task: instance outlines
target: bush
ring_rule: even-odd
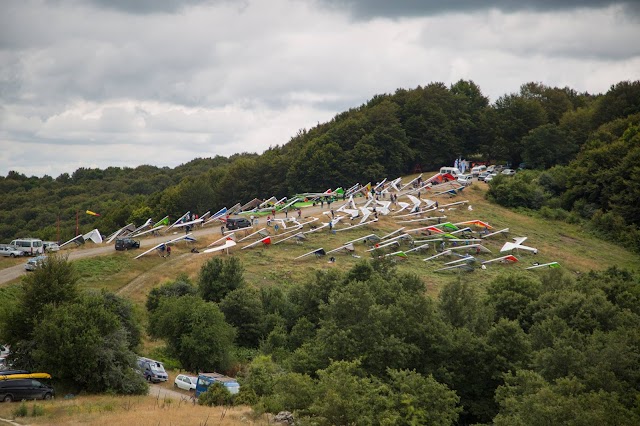
[[[221,383],[217,382],[211,385],[207,390],[207,391],[201,394],[198,399],[198,404],[206,406],[210,406],[233,405],[233,396]]]
[[[28,409],[25,402],[23,400],[21,403],[13,412],[14,417],[26,417],[28,414]]]

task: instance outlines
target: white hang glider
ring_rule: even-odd
[[[182,216],[178,219],[171,225],[167,228],[167,231],[180,223],[190,215],[190,211],[188,211]]]
[[[230,239],[234,241],[236,241],[235,233],[233,232],[231,232],[228,236],[224,236],[221,238],[209,244],[207,247],[210,247],[215,245],[221,242],[221,241],[225,241]]]
[[[446,250],[442,252],[427,258],[423,259],[423,261],[427,261],[435,259],[442,256],[449,256],[452,254],[451,250]]]
[[[265,229],[267,228],[261,228],[261,229],[250,234],[238,240],[238,242],[242,242],[254,236],[259,234],[262,235],[262,232],[267,230]]]
[[[502,263],[506,263],[510,262],[513,263],[518,262],[518,259],[513,255],[507,255],[505,256],[504,256],[484,261],[480,264],[484,265],[496,262]]]
[[[132,230],[135,229],[135,225],[131,223],[121,228],[112,234],[108,237],[106,243],[109,244],[119,236],[124,235],[131,233]]]
[[[486,238],[500,234],[505,233],[509,233],[509,228],[506,228],[492,233],[486,234],[481,236],[482,239]]]
[[[353,244],[354,243],[348,243],[327,252],[325,253],[328,254],[336,252],[343,250],[347,252],[348,253],[353,253],[355,252],[355,248]]]
[[[166,226],[162,225],[159,225],[159,226],[137,233],[131,235],[132,238],[136,237],[140,237],[148,234],[152,234],[157,232]]]
[[[83,238],[85,241],[90,240],[97,244],[99,244],[103,242],[102,236],[98,230],[99,229],[94,229],[88,233],[83,235]]]
[[[241,250],[245,250],[244,249],[253,247],[261,243],[265,246],[266,246],[271,244],[271,237],[269,236],[263,238],[245,246],[241,248]]]
[[[134,229],[131,233],[133,235],[149,227],[151,227],[152,221],[152,220],[150,217],[144,224]]]
[[[290,239],[296,239],[296,243],[300,243],[307,239],[306,235],[301,232],[297,233],[289,236],[274,243],[274,245],[281,243]]]
[[[450,270],[457,270],[462,271],[471,272],[474,270],[473,266],[472,266],[468,264],[459,264],[451,266],[450,266],[443,268],[438,269],[433,272],[438,272]]]
[[[514,242],[513,243],[509,242],[505,243],[499,252],[507,252],[515,249],[518,250],[523,250],[530,251],[535,254],[539,253],[537,249],[532,247],[521,245],[528,237],[516,237],[518,238],[513,238]]]
[[[323,248],[319,248],[304,254],[295,258],[294,260],[300,259],[313,254],[317,256],[315,257],[318,257],[326,255],[326,253],[324,249]]]
[[[60,245],[60,248],[62,248],[66,246],[71,243],[74,243],[78,245],[84,244],[84,239],[82,235],[79,235],[75,237]]]
[[[211,253],[224,250],[228,250],[229,248],[234,247],[237,243],[231,239],[227,239],[224,244],[219,246],[210,248],[203,251],[201,254],[206,253]]]
[[[546,267],[551,268],[559,268],[560,266],[558,262],[549,262],[551,263],[540,264],[525,268],[526,270],[530,270],[535,269]]]

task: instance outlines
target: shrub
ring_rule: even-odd
[[[233,404],[233,396],[221,383],[217,382],[211,385],[207,390],[207,391],[201,394],[198,399],[198,404],[206,406],[212,406],[229,405]]]
[[[13,412],[14,417],[26,417],[28,414],[28,410],[25,402],[23,400],[21,403]]]

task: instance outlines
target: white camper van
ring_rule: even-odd
[[[439,172],[440,174],[444,174],[446,173],[451,174],[454,178],[458,179],[457,178],[462,175],[462,173],[458,168],[452,167],[441,167],[440,171]]]
[[[44,249],[42,240],[33,238],[23,238],[14,240],[10,244],[10,246],[19,251],[22,251],[24,255],[29,255],[33,256],[42,254],[44,253]]]

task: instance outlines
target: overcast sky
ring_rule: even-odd
[[[2,0],[0,4],[0,176],[12,170],[29,175],[57,175],[82,167],[135,166],[145,164],[174,167],[198,157],[227,156],[240,152],[262,152],[268,147],[287,143],[301,128],[310,128],[349,108],[358,106],[375,95],[439,81],[449,85],[461,79],[473,80],[493,102],[501,95],[518,91],[520,84],[531,81],[600,94],[619,81],[640,79],[640,17],[638,1],[574,0],[494,1],[457,0],[195,0]]]

